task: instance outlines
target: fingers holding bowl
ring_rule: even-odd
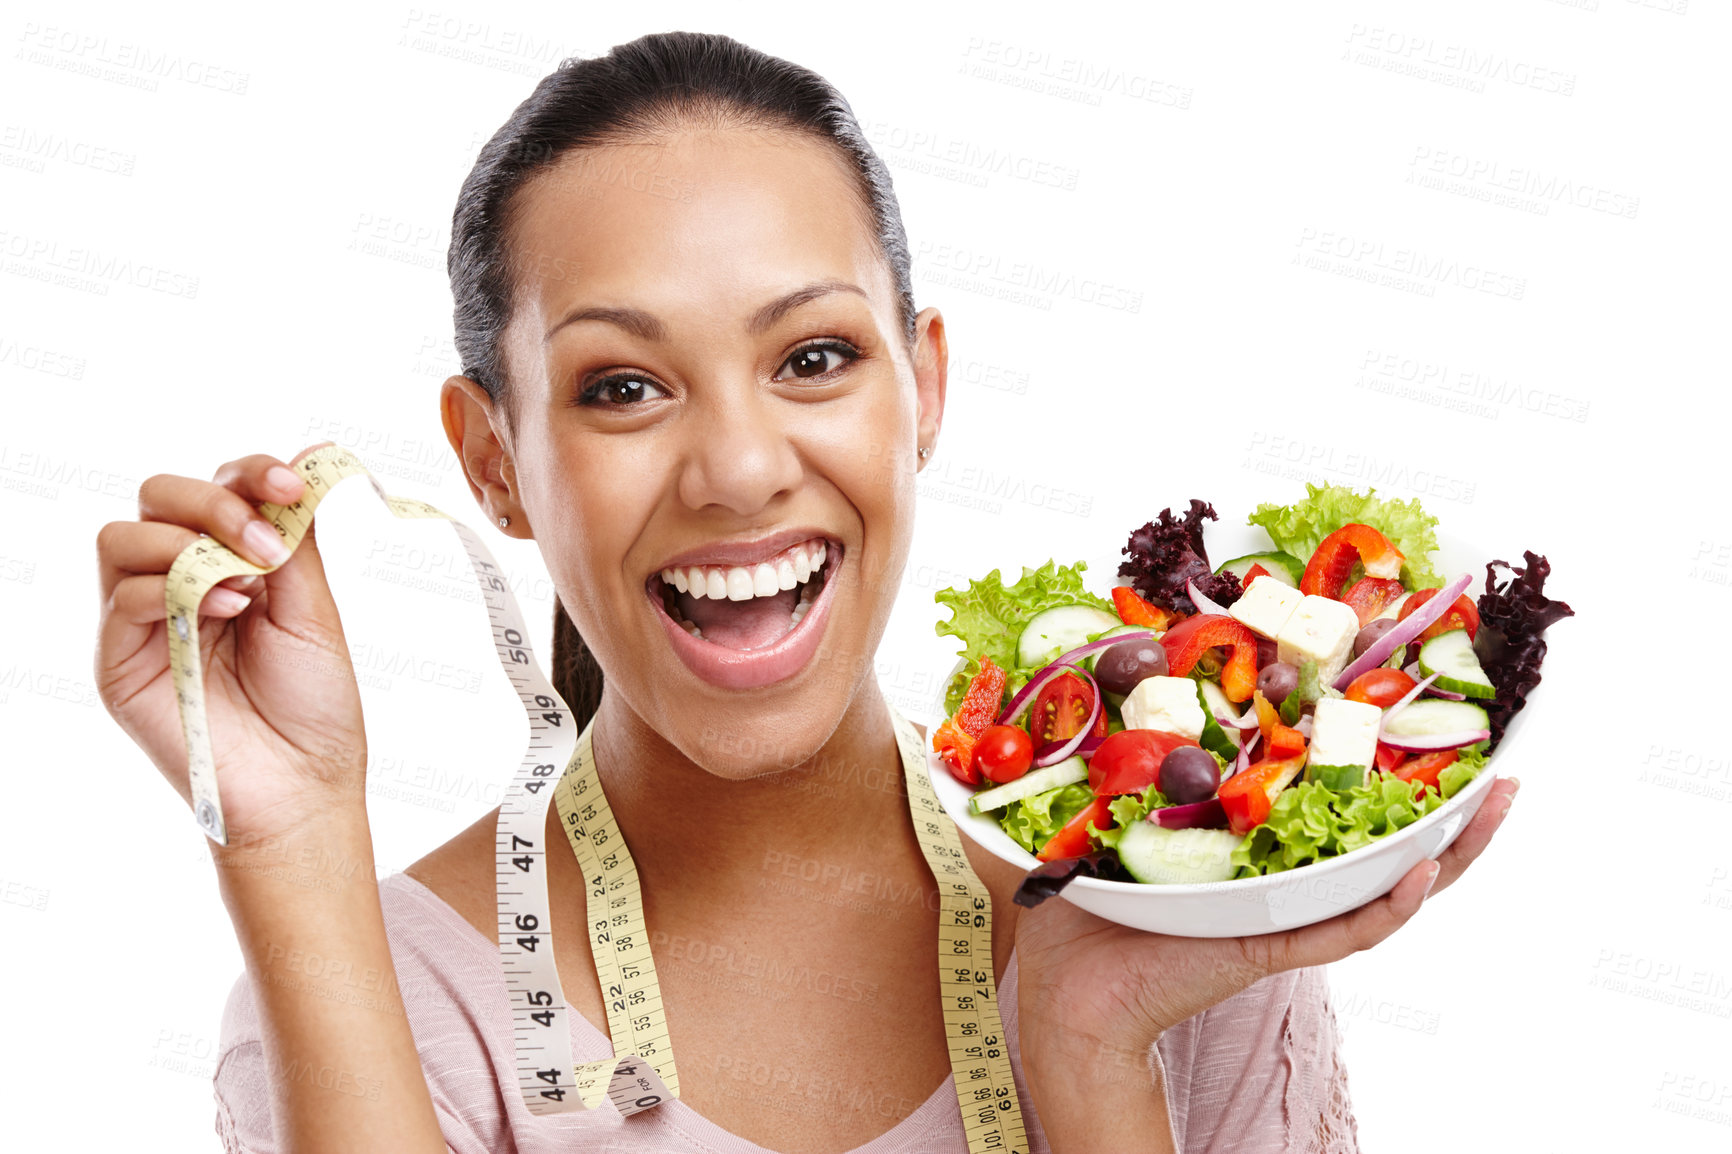
[[[1441,891],[1458,878],[1486,847],[1512,805],[1520,782],[1514,778],[1498,778],[1492,785],[1474,817],[1437,860],[1441,868],[1432,892]]]

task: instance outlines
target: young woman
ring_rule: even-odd
[[[947,333],[937,309],[914,309],[907,247],[889,177],[842,98],[815,74],[717,35],[652,35],[548,75],[482,151],[456,209],[449,265],[464,372],[443,386],[443,422],[479,507],[508,535],[536,539],[557,589],[555,684],[592,733],[598,773],[637,865],[682,1090],[678,1099],[626,1119],[612,1109],[532,1116],[519,1099],[495,919],[495,812],[399,874],[376,883],[363,790],[367,753],[359,696],[313,533],[273,572],[219,586],[203,603],[207,690],[231,843],[211,850],[248,970],[230,996],[216,1081],[219,1128],[230,1151],[667,1150],[811,1152],[966,1149],[938,1001],[936,890],[901,790],[901,760],[872,662],[910,546],[916,476],[937,440],[945,404]],[[1384,939],[1485,847],[1514,790],[1505,783],[1441,862],[1420,864],[1386,897],[1323,925],[1237,941],[1136,934],[1054,900],[1027,911],[1010,902],[1020,874],[970,844],[968,858],[992,894],[993,966],[1031,1150],[1353,1150],[1353,1130],[1321,965]],[[185,753],[165,656],[164,571],[201,532],[268,566],[281,543],[253,506],[301,496],[298,476],[262,453],[230,461],[210,481],[156,474],[140,487],[140,520],[105,525],[98,540],[105,598],[96,668],[107,708],[186,797]],[[550,854],[553,937],[580,1062],[611,1053],[575,859]],[[786,862],[821,862],[821,876],[881,878],[874,890],[916,900],[838,901],[818,883],[785,878]],[[286,872],[265,862],[341,863]],[[729,596],[693,597],[697,577]],[[565,845],[550,808],[548,844]]]

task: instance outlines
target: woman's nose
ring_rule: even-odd
[[[747,382],[744,387],[714,388],[704,402],[694,407],[688,426],[679,489],[682,500],[694,510],[717,504],[743,516],[758,514],[779,494],[795,490],[803,474],[803,466],[784,421],[800,416],[797,405],[766,394],[756,382]]]

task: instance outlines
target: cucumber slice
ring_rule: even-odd
[[[1216,573],[1231,572],[1243,583],[1245,574],[1254,564],[1259,564],[1274,578],[1291,587],[1297,588],[1305,570],[1305,564],[1292,555],[1278,551],[1249,554],[1225,562],[1217,568]]]
[[[1059,787],[1087,780],[1087,763],[1082,757],[1073,756],[1051,766],[1031,770],[1019,778],[1000,786],[974,794],[970,800],[970,809],[976,813],[986,813]]]
[[[1431,736],[1489,729],[1489,719],[1485,708],[1470,702],[1423,698],[1414,701],[1385,723],[1384,732],[1396,736]]]
[[[1198,680],[1199,696],[1205,716],[1203,732],[1198,740],[1204,748],[1230,762],[1237,758],[1240,751],[1217,720],[1217,716],[1237,720],[1240,714],[1217,683],[1202,677]]]
[[[1227,881],[1237,869],[1231,861],[1232,852],[1244,841],[1244,837],[1225,830],[1203,829],[1166,829],[1146,820],[1132,821],[1119,839],[1117,850],[1121,863],[1137,881],[1149,884],[1188,884]]]
[[[1418,663],[1423,676],[1438,675],[1434,684],[1441,689],[1475,698],[1495,698],[1495,688],[1481,667],[1466,629],[1459,629],[1446,632],[1424,643],[1418,653]]]
[[[1036,614],[1025,627],[1018,640],[1018,664],[1024,668],[1038,667],[1063,653],[1084,644],[1090,634],[1098,634],[1121,624],[1116,616],[1086,604],[1055,607]]]

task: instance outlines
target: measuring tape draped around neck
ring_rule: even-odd
[[[592,749],[593,719],[577,734],[569,708],[540,671],[516,600],[489,551],[468,527],[424,502],[390,496],[350,451],[325,445],[296,463],[307,493],[294,504],[263,503],[258,514],[277,529],[291,553],[304,537],[325,494],[349,475],[363,475],[396,518],[445,519],[459,536],[480,588],[501,665],[523,703],[530,725],[530,741],[502,801],[496,840],[499,946],[511,1005],[519,1091],[528,1110],[538,1116],[595,1107],[606,1097],[623,1115],[635,1114],[678,1096],[678,1079],[644,919],[637,870],[601,788]],[[1027,1144],[998,1007],[992,960],[990,897],[965,857],[957,828],[935,798],[922,741],[909,722],[890,706],[917,839],[941,895],[938,955],[944,1020],[956,1090],[971,1154],[1026,1154]],[[170,661],[187,746],[195,819],[211,840],[228,845],[206,716],[197,609],[207,591],[230,576],[268,573],[208,536],[199,538],[174,559],[167,579]],[[571,1054],[569,1014],[552,951],[544,833],[549,800],[554,800],[586,884],[590,938],[615,1057],[577,1065]]]

